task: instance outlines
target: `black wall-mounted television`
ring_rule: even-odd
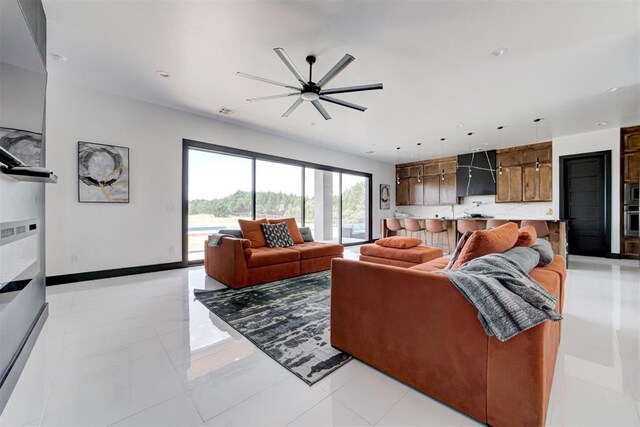
[[[496,150],[489,150],[487,151],[478,151],[457,156],[457,197],[463,197],[485,195],[494,195],[496,192]]]

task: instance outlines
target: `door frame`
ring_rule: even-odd
[[[592,157],[602,157],[604,166],[604,182],[605,190],[604,195],[605,199],[604,203],[605,227],[605,236],[608,243],[606,250],[602,255],[607,258],[614,258],[618,255],[611,252],[612,236],[612,216],[611,211],[612,189],[612,150],[605,150],[603,151],[591,152],[562,156],[559,157],[559,197],[560,219],[566,219],[565,192],[566,165],[569,160]],[[567,242],[569,237],[567,232]],[[571,249],[569,244],[569,250]]]

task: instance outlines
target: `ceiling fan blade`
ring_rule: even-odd
[[[294,92],[296,93],[291,93],[276,95],[261,97],[247,99],[247,101],[251,102],[258,101],[274,99],[287,97],[296,95],[300,96],[300,92]]]
[[[320,99],[322,100],[333,103],[339,105],[354,109],[364,112],[367,108],[362,106],[345,101],[334,98],[327,96],[322,96],[321,94]]]
[[[272,80],[256,76],[240,72],[236,72],[236,75],[239,76],[259,81],[267,83],[278,86],[284,87],[289,89],[298,90],[302,90],[298,87],[292,86],[287,84]]]
[[[273,48],[276,53],[294,75],[299,82],[303,85],[307,84],[303,76],[289,57],[286,53],[283,48]]]
[[[292,105],[282,116],[283,117],[288,117],[303,101],[303,99],[301,97],[297,99]]]
[[[318,111],[324,118],[325,120],[329,120],[332,118],[331,117],[318,100],[313,100],[315,101],[311,101],[314,106]]]
[[[373,90],[383,89],[383,83],[378,83],[376,84],[372,84],[355,86],[338,88],[329,89],[321,90],[320,93],[322,95],[329,94],[333,94],[353,92]]]
[[[355,58],[349,54],[345,54],[345,56],[323,77],[318,81],[317,86],[321,87],[327,83],[331,80],[352,62]]]

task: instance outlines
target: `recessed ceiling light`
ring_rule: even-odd
[[[56,61],[60,63],[66,63],[68,60],[68,58],[62,55],[54,53],[51,53],[52,58]]]
[[[465,126],[462,124],[458,124],[457,126],[458,128],[462,128]]]
[[[604,121],[606,122],[602,122],[596,124],[599,126],[604,126],[608,124],[608,122]]]
[[[612,87],[607,89],[606,88],[605,92],[612,93],[618,90],[620,88],[616,87]]]
[[[157,70],[156,73],[160,76],[166,78],[167,78],[171,75],[167,72],[162,70]]]
[[[366,154],[373,154],[376,152],[372,150],[371,151],[367,151]]]
[[[503,47],[502,48],[498,48],[490,52],[490,56],[497,57],[501,56],[507,53],[507,49]]]
[[[314,126],[317,124],[314,122],[312,122],[311,125]]]

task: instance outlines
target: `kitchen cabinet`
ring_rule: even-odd
[[[409,182],[408,184],[409,200],[408,204],[413,205],[423,205],[423,182],[424,176],[423,169],[423,165],[417,165],[409,167]]]
[[[631,257],[636,257],[640,256],[640,239],[624,238],[624,255]]]
[[[496,202],[501,203],[512,202],[540,202],[552,200],[552,151],[551,142],[543,143],[505,149],[497,152],[496,161],[498,172],[496,184]]]
[[[552,197],[552,187],[551,183],[552,179],[551,167],[551,163],[541,163],[537,169],[535,165],[528,165],[524,167],[524,178],[522,199],[526,202],[530,202],[551,201]]]
[[[523,198],[522,195],[522,176],[523,172],[521,166],[507,166],[501,168],[501,172],[497,173],[496,192],[495,201],[503,203],[512,202],[521,202]]]
[[[438,205],[457,204],[456,189],[456,157],[448,157],[426,161],[424,168],[425,175],[424,196],[424,205]]]
[[[624,151],[627,152],[636,151],[640,151],[640,127],[634,127],[626,130],[624,137]]]
[[[635,153],[629,153],[624,155],[624,182],[636,182],[640,181],[640,151]]]

